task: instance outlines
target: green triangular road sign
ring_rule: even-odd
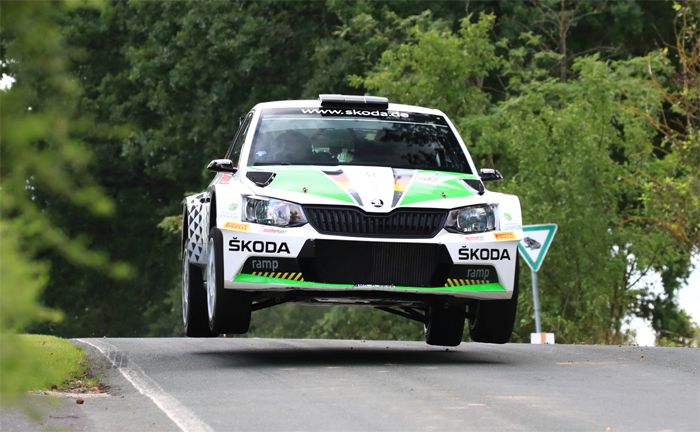
[[[521,255],[531,269],[536,272],[539,270],[551,244],[553,238],[557,230],[557,224],[541,224],[537,225],[529,225],[523,226],[524,237],[518,245],[518,249]]]

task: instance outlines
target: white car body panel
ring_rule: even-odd
[[[357,202],[350,204],[346,201],[313,193],[319,184],[299,182],[298,187],[279,188],[275,180],[262,188],[246,177],[249,170],[271,171],[281,176],[287,171],[297,169],[281,166],[248,168],[248,157],[256,127],[250,127],[244,141],[236,174],[218,172],[205,192],[185,198],[185,228],[183,242],[191,262],[200,266],[206,264],[208,237],[212,219],[223,233],[224,245],[224,288],[257,291],[291,291],[348,292],[367,291],[392,293],[433,294],[458,298],[485,299],[510,299],[513,293],[517,255],[517,244],[523,238],[520,204],[517,196],[487,191],[482,195],[452,196],[448,187],[433,199],[404,204],[395,200],[396,174],[392,168],[371,166],[308,166],[303,169],[319,172],[342,169]],[[271,271],[276,259],[297,257],[308,240],[335,240],[349,242],[372,242],[444,245],[454,266],[489,265],[495,268],[501,289],[474,289],[442,287],[397,287],[390,285],[326,284],[309,281],[287,281],[279,279],[261,283],[237,280],[248,258],[256,258]],[[496,230],[477,234],[459,234],[442,229],[432,238],[361,237],[323,234],[314,229],[310,223],[297,227],[276,227],[243,221],[244,200],[248,195],[280,199],[303,205],[354,206],[369,214],[383,214],[398,208],[451,209],[480,204],[493,205],[496,217]],[[319,108],[319,102],[315,100],[274,102],[258,104],[253,109],[252,125],[257,125],[262,111],[267,108]],[[433,177],[437,188],[444,179],[459,181],[459,175],[430,172],[414,171],[409,183],[405,185],[402,200],[415,182],[430,185]],[[390,103],[389,110],[445,116],[439,110]],[[452,124],[447,120],[466,156],[473,173],[478,172],[462,140]],[[209,214],[212,197],[216,206],[216,216]]]

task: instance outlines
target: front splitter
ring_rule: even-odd
[[[429,293],[433,292],[441,294],[458,293],[506,293],[505,288],[499,283],[489,283],[434,287],[422,287],[390,285],[352,284],[323,283],[311,281],[294,280],[241,273],[232,280],[232,282],[246,284],[268,285],[260,288],[278,288],[282,287],[315,289],[348,290],[397,291],[406,292]]]

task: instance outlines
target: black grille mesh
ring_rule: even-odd
[[[348,207],[304,206],[304,212],[310,224],[319,232],[325,234],[349,236],[374,237],[431,238],[435,236],[444,225],[447,213],[445,210],[422,209],[399,209],[383,214],[371,214],[356,208]]]
[[[308,240],[300,254],[300,263],[305,279],[324,283],[398,285],[411,286],[443,286],[452,263],[448,252],[444,245],[407,243],[391,243],[363,241],[315,240]]]

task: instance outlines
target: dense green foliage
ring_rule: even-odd
[[[560,225],[556,248],[542,273],[544,308],[558,313],[545,315],[545,324],[563,340],[610,343],[623,341],[621,322],[650,293],[633,285],[638,275],[651,269],[670,274],[669,283],[678,275],[669,263],[687,263],[691,248],[697,244],[698,217],[688,219],[686,213],[697,213],[699,203],[696,194],[680,192],[698,190],[698,160],[677,160],[680,154],[692,154],[680,148],[664,159],[657,155],[659,132],[651,121],[664,114],[665,86],[673,72],[664,52],[617,61],[603,61],[599,54],[576,58],[564,76],[569,79],[553,78],[547,69],[562,58],[556,53],[536,50],[541,38],[527,34],[523,43],[504,41],[498,44],[489,37],[495,16],[482,14],[479,19],[464,19],[459,32],[415,31],[413,40],[385,51],[377,67],[364,78],[354,79],[374,92],[415,104],[426,104],[428,100],[437,100],[460,126],[479,165],[495,164],[511,176],[500,188],[520,196],[526,223],[553,221]],[[489,72],[494,71],[505,83],[505,98],[489,106],[492,97],[482,82]],[[649,182],[638,177],[667,178],[682,198],[660,192],[649,196]],[[694,124],[690,120],[682,126],[689,134],[683,143],[693,149],[692,155],[700,152]],[[529,313],[520,313],[519,334],[525,340],[531,325]],[[451,85],[432,78],[436,75],[450,78]],[[696,237],[692,242],[687,235],[677,236],[676,229]],[[658,227],[657,220],[675,225]],[[528,300],[522,301],[521,310],[528,307]],[[664,204],[670,209],[659,215]],[[681,206],[671,215],[673,206]]]
[[[58,322],[61,318],[60,312],[42,306],[38,303],[42,290],[56,283],[49,275],[49,255],[53,255],[75,266],[92,268],[109,277],[123,277],[128,275],[128,265],[110,261],[104,252],[95,252],[83,227],[65,225],[56,209],[61,207],[84,215],[85,220],[110,214],[114,204],[106,197],[90,175],[91,154],[80,140],[92,129],[97,129],[94,123],[77,109],[80,87],[70,73],[65,44],[55,18],[62,11],[47,3],[28,2],[24,3],[3,3],[1,12],[2,70],[17,78],[12,88],[0,92],[0,191],[0,320],[0,397],[3,402],[12,400],[26,390],[60,378],[64,371],[43,365],[46,355],[39,355],[29,339],[17,335],[34,322]],[[43,197],[52,197],[50,206],[43,203]]]
[[[79,113],[92,115],[102,124],[129,126],[116,132],[84,127],[79,135],[93,153],[88,177],[87,160],[78,163],[77,179],[93,178],[113,200],[114,217],[97,220],[56,193],[35,192],[31,201],[72,237],[84,232],[88,244],[108,251],[112,258],[130,263],[137,279],[115,280],[100,270],[78,270],[66,252],[28,251],[52,263],[43,303],[64,311],[67,319],[40,328],[60,335],[167,335],[181,332],[177,221],[165,218],[179,213],[182,196],[205,186],[209,178],[203,169],[208,160],[221,155],[236,129],[237,119],[258,101],[315,97],[319,92],[376,93],[404,103],[415,103],[442,108],[458,125],[479,167],[497,167],[507,178],[497,189],[520,195],[526,223],[556,222],[561,229],[541,276],[544,323],[563,342],[625,342],[624,317],[636,315],[651,319],[659,336],[671,343],[686,343],[693,325],[676,304],[675,294],[689,273],[690,254],[698,251],[700,210],[698,122],[698,12],[697,5],[634,1],[442,2],[395,1],[389,2],[327,0],[323,2],[112,2],[101,10],[78,9],[60,15],[61,32],[74,49],[62,50],[84,92],[73,97]],[[254,313],[252,334],[259,336],[421,338],[421,326],[371,309],[284,306]],[[522,295],[514,340],[524,340],[532,329],[532,306],[528,295]],[[636,280],[649,271],[660,272],[664,283],[660,293]],[[77,204],[107,202],[76,193]],[[523,270],[521,292],[528,293],[528,270]],[[2,53],[4,60],[23,57],[8,50]],[[24,180],[35,173],[31,169],[21,172]],[[3,106],[3,132],[8,126]],[[4,46],[13,36],[3,33]],[[40,106],[33,99],[22,105]],[[21,68],[11,72],[21,78]]]

